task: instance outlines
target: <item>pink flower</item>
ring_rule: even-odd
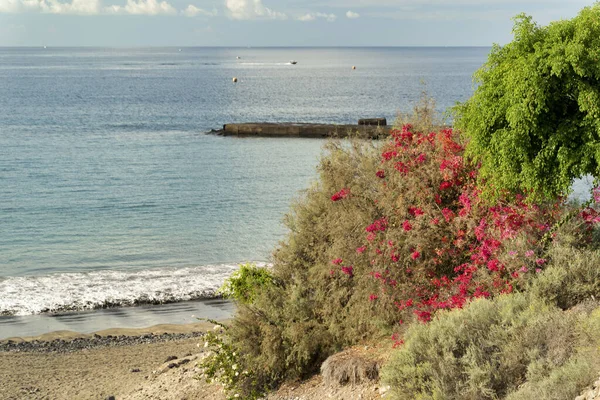
[[[592,192],[594,200],[596,203],[600,203],[600,187],[595,187]]]
[[[415,260],[420,257],[421,254],[417,251],[416,250],[412,252],[411,257],[414,261]]]
[[[443,208],[445,209],[442,209],[442,213],[446,221],[447,222],[451,222],[452,218],[453,220],[454,215],[453,211],[447,208]]]
[[[533,254],[535,254],[533,250],[529,250],[525,252],[525,256],[527,257],[531,257],[535,255]]]
[[[375,301],[374,300],[378,299],[378,296],[374,294],[372,294],[369,296],[369,300],[371,301]]]
[[[417,163],[421,164],[425,162],[427,157],[426,156],[424,153],[421,153],[416,159]]]
[[[376,234],[373,232],[372,232],[368,234],[366,238],[367,240],[367,241],[371,242],[372,241],[376,238]]]
[[[547,260],[542,258],[538,258],[537,260],[536,258],[536,264],[541,266],[542,265],[546,263],[547,261]]]
[[[346,188],[343,188],[338,192],[331,196],[331,200],[335,202],[345,198],[350,194],[350,190]]]
[[[413,229],[413,228],[409,221],[404,221],[402,225],[403,230],[407,232]]]
[[[340,258],[337,258],[333,260],[330,262],[334,265],[338,265],[342,263],[344,261]]]
[[[364,252],[366,250],[366,246],[360,246],[362,247],[358,247],[356,250],[356,252],[360,254]]]
[[[342,266],[341,269],[342,272],[347,275],[352,276],[353,274],[353,267],[351,266]]]
[[[520,271],[524,273],[528,272],[528,268],[526,266],[522,266],[520,269]]]
[[[516,251],[509,251],[509,252],[508,254],[513,257],[517,255],[519,253]]]
[[[540,268],[536,268],[535,272],[536,270],[536,273],[539,273],[543,270]]]

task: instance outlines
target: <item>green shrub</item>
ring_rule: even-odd
[[[600,324],[600,308],[588,315],[585,310],[564,312],[528,295],[515,293],[498,297],[492,300],[486,299],[475,300],[463,309],[440,313],[428,324],[413,324],[406,332],[404,345],[384,367],[382,373],[384,382],[391,386],[391,399],[475,400],[508,398],[512,400],[541,398],[548,399],[572,399],[593,380],[600,363],[598,357],[599,333],[592,330]],[[562,379],[573,379],[568,385]]]
[[[240,265],[239,269],[236,271],[227,279],[219,290],[219,294],[223,295],[226,298],[232,299],[239,303],[247,304],[253,302],[258,292],[266,286],[273,285],[274,281],[272,275],[268,269],[264,267],[259,267],[250,263]]]
[[[600,251],[592,249],[579,249],[569,246],[551,246],[549,254],[551,260],[548,268],[538,275],[531,285],[530,292],[533,297],[543,299],[563,309],[568,309],[587,300],[600,300]]]

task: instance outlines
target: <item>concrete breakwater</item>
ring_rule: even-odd
[[[352,136],[363,138],[370,138],[374,139],[386,136],[392,128],[386,125],[346,125],[324,124],[302,123],[235,123],[222,125],[224,129],[210,132],[218,135],[229,136],[260,137],[288,137],[319,138],[338,137],[342,138]]]

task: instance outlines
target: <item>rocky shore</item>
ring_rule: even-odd
[[[150,333],[137,336],[120,335],[116,336],[110,335],[102,336],[94,333],[91,337],[76,337],[72,339],[56,339],[48,341],[42,340],[32,340],[28,341],[11,339],[0,342],[0,352],[27,352],[50,353],[65,353],[107,347],[126,346],[156,343],[162,343],[202,337],[206,333],[199,331],[200,332],[178,333],[166,333],[158,334]]]

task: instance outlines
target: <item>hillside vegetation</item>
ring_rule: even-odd
[[[216,354],[205,362],[208,377],[225,383],[232,398],[256,398],[287,380],[301,380],[317,372],[327,356],[353,345],[367,342],[394,349],[382,377],[391,387],[392,399],[570,399],[592,381],[600,366],[600,310],[595,300],[600,294],[600,255],[596,230],[600,192],[594,189],[591,202],[577,206],[565,200],[574,178],[589,174],[599,178],[600,108],[600,54],[600,4],[584,9],[575,19],[539,27],[523,16],[517,18],[514,42],[504,47],[495,47],[477,77],[480,84],[472,99],[454,109],[457,129],[434,129],[439,126],[428,100],[416,107],[410,123],[403,123],[384,141],[329,141],[318,168],[319,178],[293,205],[286,221],[290,233],[274,252],[272,268],[264,271],[247,265],[227,283],[226,290],[240,305],[234,321],[221,334],[208,335]]]

